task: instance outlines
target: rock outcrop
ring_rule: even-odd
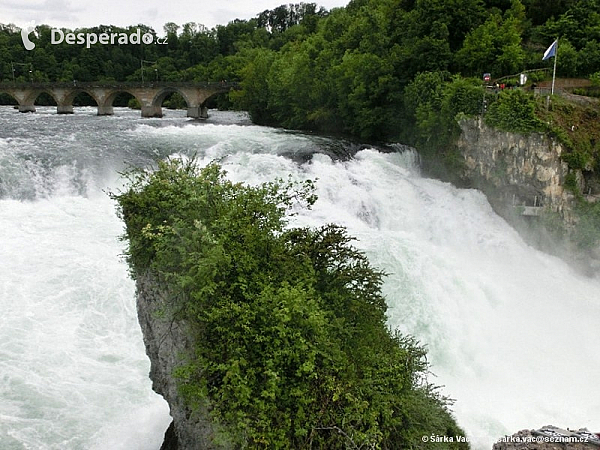
[[[501,438],[493,446],[493,450],[563,450],[567,449],[572,450],[598,450],[600,447],[600,442],[597,435],[585,429],[574,431],[565,430],[552,426],[547,426],[537,430],[522,430],[510,436],[505,436]]]
[[[580,192],[584,191],[586,181],[581,170],[572,171],[560,156],[567,150],[559,141],[544,133],[531,133],[525,134],[501,131],[484,125],[483,118],[463,119],[459,121],[462,132],[457,142],[458,149],[465,163],[465,171],[462,175],[462,179],[485,194],[496,213],[503,217],[531,244],[547,252],[559,256],[568,261],[584,273],[594,275],[600,268],[600,247],[581,249],[571,239],[562,239],[557,243],[557,237],[564,230],[573,230],[578,220],[574,213],[576,198],[566,186],[567,175],[571,174]],[[537,220],[539,216],[546,216],[546,222]],[[558,234],[553,233],[562,227]],[[549,216],[548,211],[556,214]]]
[[[142,330],[145,347],[151,363],[150,377],[153,384],[153,390],[164,397],[168,403],[173,421],[166,433],[162,450],[190,450],[219,449],[228,448],[223,444],[217,442],[217,426],[210,421],[207,410],[200,410],[193,413],[185,404],[182,396],[178,394],[177,382],[173,375],[174,370],[186,355],[190,355],[193,350],[190,339],[191,334],[184,322],[169,320],[172,301],[161,288],[155,277],[148,273],[136,276],[138,319]]]
[[[500,131],[487,126],[479,119],[466,119],[459,122],[462,132],[457,144],[466,164],[465,178],[470,179],[474,186],[486,193],[492,205],[502,214],[508,208],[515,206],[543,206],[560,214],[568,224],[572,219],[572,209],[574,197],[564,186],[565,179],[569,171],[568,166],[561,158],[564,148],[558,141],[543,133],[522,134]]]

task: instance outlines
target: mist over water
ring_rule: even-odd
[[[414,152],[382,153],[374,149],[359,150],[346,142],[251,125],[243,115],[215,112],[206,123],[189,122],[180,112],[170,112],[166,119],[141,119],[136,111],[117,109],[114,117],[96,117],[94,108],[80,108],[71,116],[57,116],[52,108],[40,108],[39,114],[19,114],[9,108],[0,108],[0,342],[0,449],[158,449],[170,420],[166,403],[150,390],[149,368],[135,311],[135,287],[120,256],[124,244],[117,239],[123,228],[105,191],[118,189],[122,182],[118,173],[130,166],[148,166],[169,155],[197,155],[202,164],[219,160],[232,180],[258,183],[291,174],[294,179],[316,179],[319,198],[312,211],[296,216],[292,225],[315,226],[333,222],[346,226],[375,266],[389,273],[384,286],[391,326],[414,335],[428,348],[433,383],[444,386],[443,393],[457,400],[452,409],[476,448],[488,448],[503,434],[550,424],[600,431],[600,397],[597,393],[600,365],[597,343],[600,339],[600,280],[579,276],[558,259],[532,249],[492,210],[482,194],[421,177]]]

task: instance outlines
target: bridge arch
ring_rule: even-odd
[[[4,88],[0,87],[0,93],[8,96],[15,100],[18,105],[19,112],[36,112],[35,103],[36,99],[42,94],[46,94],[50,98],[57,104],[58,104],[57,98],[52,89],[41,88],[25,89],[16,89],[12,87]]]
[[[70,90],[64,95],[63,100],[64,103],[73,106],[74,100],[75,102],[76,97],[83,93],[84,93],[91,97],[96,103],[98,105],[100,104],[97,96],[93,90],[89,90],[84,88],[75,88]]]
[[[2,100],[3,104],[3,105],[14,106],[15,106],[19,105],[19,101],[17,97],[11,92],[9,91],[0,90],[0,99]]]
[[[58,104],[58,100],[55,94],[52,90],[46,89],[42,89],[40,90],[35,90],[30,92],[25,98],[25,103],[30,104],[35,104],[35,102],[39,97],[40,95],[45,94],[46,94],[53,99],[56,104]]]
[[[85,88],[81,88],[75,87],[63,88],[62,87],[53,89],[57,103],[57,114],[73,114],[73,107],[75,99],[81,94],[84,93],[92,99],[98,104],[98,99],[94,92]]]
[[[97,115],[113,115],[114,113],[113,104],[118,95],[124,93],[136,98],[141,105],[144,105],[144,100],[139,91],[125,86],[108,86],[106,87],[98,85],[85,88],[74,89],[77,93],[86,92],[96,101],[97,107]]]
[[[104,98],[104,102],[103,106],[110,109],[112,113],[114,103],[118,95],[123,94],[127,94],[136,99],[139,104],[142,105],[142,99],[137,95],[135,91],[130,90],[126,88],[121,89],[117,89],[113,90]],[[100,111],[99,114],[100,116]]]
[[[190,112],[197,102],[193,95],[193,91],[177,86],[165,86],[160,87],[147,98],[147,103],[142,103],[142,117],[163,117],[162,109],[162,105],[167,96],[176,93],[180,95],[186,103],[188,114],[190,117]]]
[[[154,97],[152,101],[152,106],[157,107],[162,107],[162,104],[168,95],[175,93],[181,95],[186,103],[187,107],[190,107],[192,101],[184,90],[180,89],[176,87],[164,87],[157,92]]]

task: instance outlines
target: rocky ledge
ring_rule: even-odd
[[[596,450],[600,449],[600,435],[591,432],[584,428],[577,430],[562,429],[554,426],[549,425],[536,430],[522,430],[510,436],[506,436],[499,439],[497,443],[493,445],[493,450],[562,450],[566,449],[573,450]]]

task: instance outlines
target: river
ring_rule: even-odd
[[[456,400],[452,410],[476,449],[487,449],[504,434],[549,424],[600,431],[600,398],[597,387],[600,376],[600,280],[580,276],[560,260],[529,247],[506,222],[495,214],[482,194],[421,176],[416,154],[399,146],[394,154],[355,146],[343,141],[252,125],[243,114],[213,111],[207,122],[189,121],[180,111],[169,111],[164,119],[141,119],[138,111],[116,108],[114,117],[97,117],[95,108],[76,108],[75,115],[57,116],[54,108],[39,107],[36,114],[21,114],[10,107],[0,107],[0,404],[0,449],[158,450],[170,419],[166,403],[150,389],[149,366],[136,316],[135,289],[121,256],[125,244],[118,239],[124,229],[106,192],[118,190],[123,182],[119,173],[130,167],[152,166],[154,160],[172,155],[196,155],[203,164],[218,159],[234,180],[257,183],[275,178],[317,179],[318,201],[313,209],[293,219],[297,225],[318,225],[335,222],[346,226],[374,265],[388,273],[385,284],[390,326],[414,335],[428,348],[432,382],[443,386],[443,393]]]

